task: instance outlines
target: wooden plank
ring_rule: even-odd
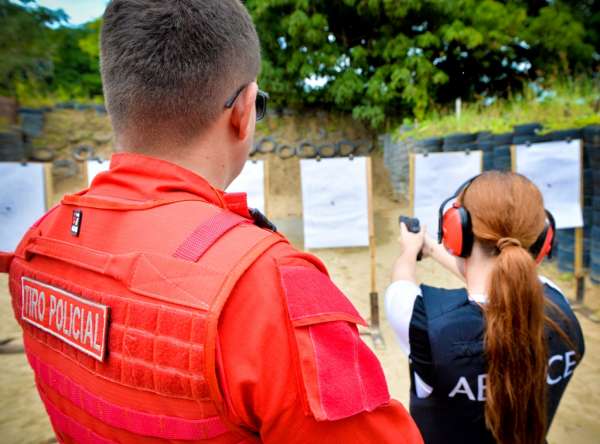
[[[377,290],[377,280],[376,243],[374,217],[373,174],[372,161],[372,157],[366,157],[368,210],[369,236],[370,266],[370,280],[371,290],[369,296],[371,317],[370,332],[375,348],[380,349],[385,349],[385,344],[380,328],[379,298]]]
[[[411,217],[414,217],[415,191],[415,164],[416,158],[414,153],[409,153],[409,209]]]
[[[481,155],[480,170],[482,174],[484,171],[484,152],[485,151],[481,150]]]
[[[578,278],[584,275],[583,264],[584,244],[584,233],[583,228],[575,228],[575,245],[574,264],[575,276]]]
[[[45,202],[47,211],[53,206],[54,188],[52,170],[52,163],[45,163],[44,166],[44,182]]]
[[[83,179],[85,186],[85,188],[88,188],[89,180],[89,161],[86,161],[84,164],[83,168],[82,166],[82,173]]]
[[[510,149],[511,157],[511,168],[512,172],[517,172],[517,156],[516,147],[515,145],[511,145]]]
[[[267,156],[264,161],[263,166],[264,164],[264,205],[265,215],[269,220],[271,216],[270,209],[270,164],[269,160],[271,156]]]
[[[585,292],[584,248],[584,227],[576,228],[575,235],[574,262],[574,267],[576,282],[576,299],[578,303],[583,303]],[[583,180],[583,161],[584,149],[582,140],[580,140],[580,202],[579,202],[583,212],[584,181]]]
[[[369,240],[369,244],[371,264],[371,271],[370,275],[371,283],[371,292],[377,292],[376,275],[376,245],[374,219],[374,208],[373,185],[372,164],[371,157],[366,157],[367,179],[367,188],[368,210]]]

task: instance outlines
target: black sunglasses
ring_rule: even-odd
[[[262,120],[265,116],[267,111],[267,106],[269,97],[268,93],[258,89],[256,100],[256,120],[258,121]],[[236,92],[225,104],[225,108],[232,108],[235,102],[239,96],[242,92],[248,85],[242,85]]]

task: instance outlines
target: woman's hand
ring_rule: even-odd
[[[416,284],[416,266],[417,258],[424,245],[425,237],[425,230],[423,227],[418,234],[410,232],[405,224],[401,223],[400,227],[401,235],[398,240],[400,245],[401,253],[394,266],[392,277],[393,281],[397,281],[402,280],[412,282]]]
[[[426,231],[424,227],[418,233],[414,233],[410,232],[405,224],[401,223],[400,227],[401,231],[401,235],[399,239],[400,246],[401,250],[401,257],[412,258],[416,261],[417,257],[422,250],[424,246],[425,242],[425,237]]]

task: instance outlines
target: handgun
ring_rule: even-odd
[[[400,224],[403,223],[405,224],[409,232],[414,233],[420,233],[421,227],[419,219],[405,216],[400,216],[399,221]],[[417,257],[417,261],[421,261],[423,257],[423,253],[421,249]]]

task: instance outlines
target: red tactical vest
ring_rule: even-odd
[[[15,316],[23,327],[26,353],[35,374],[37,387],[59,441],[102,443],[214,442],[219,443],[259,442],[256,438],[227,422],[216,373],[217,345],[217,326],[220,313],[238,279],[267,249],[284,240],[281,236],[252,225],[250,220],[200,200],[159,201],[151,205],[142,204],[135,210],[122,211],[120,203],[89,196],[67,196],[62,204],[52,210],[25,235],[14,256],[0,256],[0,269],[10,270],[10,289]]]

